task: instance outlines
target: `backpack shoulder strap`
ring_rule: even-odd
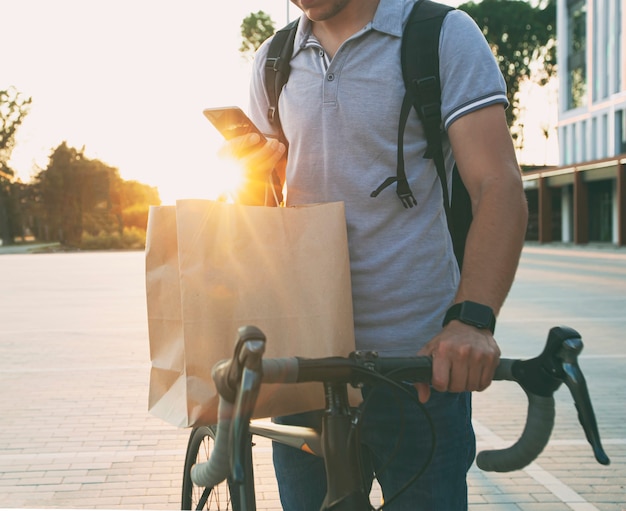
[[[439,43],[441,27],[445,16],[454,8],[429,0],[420,0],[414,5],[403,34],[401,54],[401,63],[405,87],[410,100],[424,126],[428,143],[427,158],[432,158],[436,148],[440,146],[441,132],[441,102],[439,68]]]
[[[452,175],[452,196],[451,201],[449,196],[442,142],[441,88],[439,72],[439,37],[444,18],[454,8],[429,0],[419,0],[413,9],[403,35],[401,55],[401,61],[407,96],[404,100],[414,107],[422,123],[427,141],[427,149],[425,157],[433,159],[442,188],[444,208],[457,262],[462,267],[466,236],[472,219],[471,200],[455,165]],[[399,130],[403,136],[405,119]],[[407,112],[403,117],[409,117]]]
[[[426,158],[434,158],[437,171],[443,188],[445,208],[448,214],[449,199],[446,176],[441,145],[441,102],[439,68],[439,36],[444,17],[454,8],[428,0],[420,0],[414,6],[403,34],[401,54],[401,62],[406,91],[405,102],[403,109],[414,107],[422,123],[427,142]],[[403,112],[399,131],[403,136],[408,112]]]
[[[438,147],[441,147],[441,126],[439,68],[439,36],[444,17],[453,8],[430,0],[418,0],[413,7],[403,33],[401,51],[401,63],[406,92],[402,103],[398,131],[397,158],[397,176],[388,178],[379,188],[371,193],[374,197],[393,182],[397,183],[397,194],[407,208],[417,204],[406,179],[404,164],[404,134],[406,124],[411,108],[415,109],[422,123],[427,141],[426,158],[434,158],[439,177],[445,179],[445,166],[438,164],[435,156]],[[444,199],[447,214],[448,200],[447,185],[442,181],[444,188]],[[443,155],[441,151],[441,163],[443,163]]]
[[[293,47],[299,19],[296,19],[282,29],[275,33],[273,38],[269,45],[268,52],[265,64],[265,86],[269,99],[268,118],[272,126],[276,127],[280,133],[280,137],[284,143],[285,139],[281,126],[278,109],[278,102],[280,94],[289,77],[290,69],[290,60],[293,53]]]

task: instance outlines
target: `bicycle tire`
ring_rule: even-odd
[[[216,511],[238,511],[238,507],[231,499],[230,485],[226,481],[211,489],[206,502],[199,507],[205,488],[194,485],[191,476],[191,469],[194,464],[208,461],[214,446],[216,433],[215,426],[202,426],[193,429],[189,438],[185,459],[182,487],[181,510],[188,510],[198,509]]]

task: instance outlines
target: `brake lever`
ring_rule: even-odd
[[[574,401],[578,414],[578,419],[584,430],[587,439],[593,450],[596,460],[603,465],[609,465],[610,461],[602,446],[594,412],[584,376],[578,364],[578,356],[583,348],[583,343],[579,337],[577,338],[570,338],[563,341],[558,357],[561,361],[561,365],[563,373],[564,382],[569,389]]]
[[[254,326],[243,326],[238,329],[238,334],[232,358],[223,360],[217,363],[212,370],[212,376],[219,394],[230,403],[234,403],[241,380],[244,368],[253,368],[256,370],[261,370],[261,361],[265,349],[266,337],[260,329]]]
[[[258,328],[251,326],[238,328],[238,338],[233,361],[236,360],[238,369],[232,372],[232,377],[239,375],[239,391],[235,400],[233,418],[230,429],[232,481],[235,485],[243,485],[245,481],[246,470],[245,465],[248,460],[248,455],[250,447],[249,440],[249,427],[262,381],[262,364],[266,343],[266,337]],[[244,491],[240,494],[241,499],[246,499],[248,494]]]
[[[601,444],[599,432],[587,386],[581,369],[578,364],[578,356],[583,349],[583,345],[580,334],[572,328],[560,326],[552,328],[549,333],[547,342],[543,352],[536,358],[524,361],[518,361],[513,364],[512,371],[515,378],[526,391],[544,397],[552,396],[562,383],[566,384],[573,398],[578,414],[579,421],[584,430],[587,439],[593,450],[595,458],[600,464],[608,465],[610,461]]]

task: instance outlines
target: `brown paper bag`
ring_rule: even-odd
[[[231,357],[238,327],[249,324],[261,328],[267,337],[266,357],[302,356],[309,357],[345,355],[354,350],[354,336],[347,237],[343,202],[288,208],[247,206],[200,200],[183,200],[172,206],[151,207],[149,217],[146,246],[146,282],[150,347],[152,366],[150,382],[149,407],[151,413],[179,427],[215,423],[218,398],[211,376],[212,366],[220,360]],[[269,417],[321,408],[324,404],[322,384],[298,384],[294,385],[263,385],[254,416]]]

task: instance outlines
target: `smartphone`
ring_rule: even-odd
[[[232,107],[210,108],[202,110],[205,116],[217,129],[223,136],[227,140],[250,133],[257,133],[261,138],[261,143],[266,143],[266,138],[263,134],[239,107],[231,106]]]

